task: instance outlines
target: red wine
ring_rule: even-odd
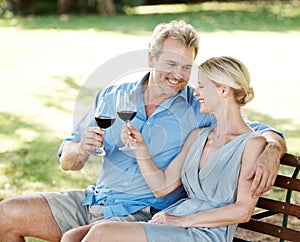
[[[95,119],[97,123],[97,125],[101,128],[105,129],[111,126],[114,122],[116,118],[115,117],[105,116],[101,116],[99,117],[95,117]]]
[[[128,120],[130,121],[131,120],[134,118],[137,112],[135,111],[118,111],[117,113],[120,118],[125,121]]]

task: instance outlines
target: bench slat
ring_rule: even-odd
[[[298,179],[293,178],[280,175],[278,175],[275,182],[274,186],[283,188],[300,192],[300,180]]]
[[[300,206],[292,204],[290,204],[286,202],[276,201],[271,199],[260,197],[258,202],[256,206],[257,207],[280,213],[285,213],[300,218]]]
[[[295,155],[291,154],[287,154],[289,153],[285,154],[282,158],[281,157],[280,164],[285,165],[296,167],[300,168],[300,156]]]
[[[300,231],[296,231],[291,229],[276,225],[265,222],[255,220],[251,219],[248,223],[245,223],[239,224],[239,227],[253,231],[258,232],[269,235],[279,238],[292,241],[299,241],[300,235]]]

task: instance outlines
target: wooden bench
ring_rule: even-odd
[[[278,190],[280,189],[284,191],[285,195],[284,202],[276,198],[267,198],[264,196],[260,197],[256,206],[255,212],[249,222],[240,224],[238,226],[238,230],[233,241],[236,242],[250,241],[252,240],[238,238],[238,235],[246,229],[247,230],[256,232],[277,238],[281,242],[286,240],[291,241],[300,242],[300,201],[299,197],[300,193],[300,179],[298,177],[300,166],[300,156],[289,154],[285,154],[281,159],[280,166],[287,166],[292,168],[291,176],[278,175],[275,183],[273,187]],[[288,222],[290,218],[296,219],[297,228],[290,228]],[[276,215],[276,222],[269,222],[271,219],[264,219]],[[294,200],[298,201],[292,201],[292,194],[296,195]],[[281,213],[281,216],[277,215]]]

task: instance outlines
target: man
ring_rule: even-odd
[[[124,122],[119,119],[109,128],[105,131],[97,128],[94,120],[87,115],[76,127],[69,138],[65,139],[59,152],[61,165],[64,170],[80,170],[88,160],[91,153],[104,142],[104,146],[107,153],[103,160],[102,170],[96,186],[91,186],[84,190],[68,191],[60,193],[45,193],[37,195],[7,199],[0,204],[0,234],[3,241],[23,241],[25,236],[30,236],[52,241],[59,241],[63,233],[73,228],[72,233],[76,239],[89,229],[90,224],[109,220],[148,221],[156,211],[167,207],[186,195],[181,187],[164,198],[156,198],[148,187],[139,171],[135,158],[130,152],[122,152],[117,149],[123,145],[120,138],[121,129]],[[193,88],[187,86],[193,62],[198,52],[198,36],[193,27],[182,21],[173,21],[167,24],[161,24],[155,28],[150,44],[148,60],[149,66],[152,70],[140,81],[112,85],[97,94],[92,110],[96,108],[98,99],[103,96],[112,100],[113,106],[116,90],[121,89],[132,89],[137,93],[139,106],[137,113],[131,123],[141,131],[147,141],[151,155],[158,166],[163,170],[170,163],[180,150],[187,136],[194,128],[214,125],[213,117],[199,113],[199,102],[193,96]],[[248,178],[254,179],[252,188],[253,196],[257,196],[270,188],[276,177],[280,157],[285,153],[286,147],[282,137],[268,127],[257,123],[251,123],[251,127],[262,132],[269,143],[265,148],[264,152],[253,166],[253,170]]]

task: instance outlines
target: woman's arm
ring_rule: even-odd
[[[161,197],[165,196],[173,191],[181,185],[181,172],[184,161],[190,147],[194,141],[200,130],[201,129],[197,129],[193,130],[187,139],[181,151],[168,166],[164,171],[159,168],[155,163],[152,158],[149,152],[146,144],[142,135],[135,127],[132,126],[128,128],[128,131],[126,127],[122,130],[122,140],[125,141],[129,137],[131,141],[133,146],[135,146],[134,153],[138,163],[141,172],[146,182],[155,196],[156,197]]]
[[[252,196],[257,197],[263,193],[271,189],[271,188],[274,183],[277,176],[280,162],[280,158],[287,152],[286,144],[283,138],[277,133],[273,131],[266,131],[261,134],[267,139],[267,144],[264,150],[254,163],[253,167],[249,174],[248,174],[247,178],[251,180],[254,179],[251,187],[250,192]]]
[[[257,197],[271,188],[275,181],[278,171],[280,159],[287,151],[287,149],[283,134],[283,133],[265,124],[257,122],[252,122],[248,120],[246,116],[243,116],[244,121],[253,129],[258,132],[262,134],[267,140],[267,144],[264,150],[258,158],[253,164],[253,168],[251,170],[248,175],[248,179],[254,179],[253,183],[250,191],[252,196]]]
[[[218,208],[200,212],[192,215],[179,217],[175,216],[165,213],[160,213],[156,215],[152,218],[152,223],[161,223],[170,224],[181,227],[217,227],[240,223],[248,221],[250,219],[258,199],[251,196],[249,192],[252,184],[252,179],[251,181],[246,179],[248,173],[251,169],[253,163],[264,149],[266,144],[265,138],[261,136],[256,136],[249,139],[245,148],[242,158],[242,163],[240,175],[238,184],[237,199],[235,203],[230,205]]]

